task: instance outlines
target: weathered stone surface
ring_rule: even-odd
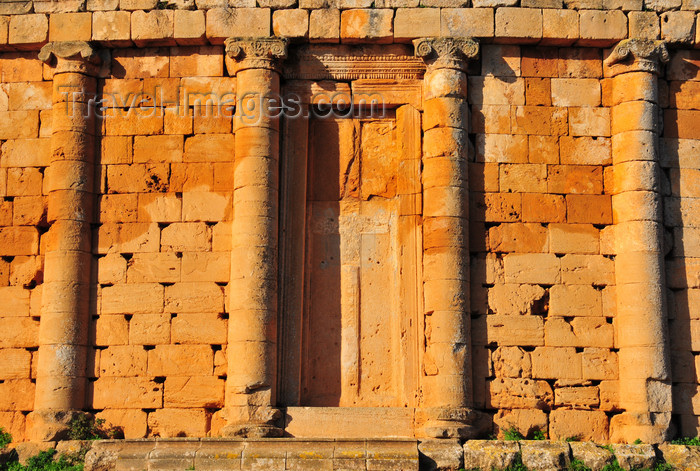
[[[625,444],[612,444],[615,456],[618,462],[623,469],[646,468],[652,468],[656,460],[656,454],[653,446],[648,444],[635,445]]]
[[[320,10],[314,10],[310,12],[309,23],[309,40],[312,42],[334,42],[336,43],[340,41],[340,10],[331,8]]]
[[[599,443],[608,441],[608,419],[605,413],[601,411],[571,410],[563,409],[555,409],[550,415],[550,432],[552,440],[572,438],[594,441]]]
[[[359,9],[355,10],[346,10],[341,12],[340,35],[341,41],[350,43],[368,40],[378,44],[391,42],[393,39],[393,18],[394,14],[393,10],[387,9],[368,10],[364,9]]]
[[[521,441],[522,458],[522,462],[528,469],[554,471],[554,470],[565,469],[570,465],[570,451],[569,444],[564,442]]]
[[[419,443],[418,448],[420,456],[421,467],[426,467],[426,469],[444,471],[462,469],[464,462],[464,456],[463,449],[458,440],[426,440]]]
[[[523,436],[531,436],[538,432],[545,433],[548,429],[548,416],[544,411],[536,409],[514,409],[510,410],[500,410],[494,417],[494,432],[499,438],[503,438],[505,432],[514,428]]]
[[[476,440],[470,440],[464,443],[464,465],[466,469],[476,468],[479,469],[505,469],[516,464],[520,449],[518,442],[510,441]]]
[[[593,442],[578,442],[574,441],[569,443],[572,453],[573,459],[581,461],[586,466],[595,471],[600,471],[607,465],[611,464],[614,458],[613,454],[608,450]]]
[[[546,381],[539,381],[530,379],[498,378],[487,383],[487,401],[492,407],[509,409],[516,408],[545,408],[553,404],[554,399],[552,389]]]
[[[700,449],[694,446],[674,445],[665,443],[658,446],[661,456],[661,458],[675,469],[682,471],[688,471],[696,469],[700,466]]]

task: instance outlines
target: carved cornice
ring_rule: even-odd
[[[253,68],[261,68],[278,70],[281,60],[287,57],[287,49],[288,41],[284,38],[228,38],[225,42],[225,48],[227,56],[234,61],[232,73],[236,73],[241,70]]]
[[[421,58],[425,61],[429,68],[448,68],[464,70],[468,61],[477,58],[479,53],[479,46],[478,42],[470,38],[455,38],[446,37],[442,38],[422,38],[414,40],[415,55]]]
[[[605,60],[605,65],[609,70],[607,75],[612,76],[618,75],[622,73],[641,71],[653,73],[659,75],[662,64],[669,61],[670,56],[665,42],[661,41],[645,39],[628,39],[622,41],[612,50],[610,54]]]
[[[66,41],[64,42],[52,42],[43,46],[38,55],[39,59],[48,65],[55,68],[55,73],[76,72],[94,76],[104,76],[108,73],[109,61],[110,63],[108,51],[99,49],[94,45],[88,42],[82,41]]]
[[[307,54],[295,54],[294,60],[290,61],[285,71],[285,77],[289,79],[330,80],[387,79],[421,79],[426,68],[421,60],[413,56],[399,55],[321,54],[305,53]]]

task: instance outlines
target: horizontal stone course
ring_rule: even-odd
[[[266,469],[300,469],[413,470],[419,470],[419,452],[422,463],[434,463],[444,466],[438,469],[502,469],[516,465],[520,460],[530,469],[566,469],[574,459],[593,469],[602,469],[616,458],[625,469],[644,467],[651,468],[657,463],[667,463],[676,469],[696,469],[700,464],[700,453],[697,447],[681,445],[662,444],[656,447],[651,445],[614,445],[610,448],[601,446],[602,441],[532,441],[467,440],[461,450],[458,441],[433,442],[429,441],[401,440],[265,439],[183,439],[104,440],[87,443],[86,471],[117,469],[181,469],[226,470],[255,469],[264,463]],[[74,442],[61,442],[58,448],[69,450]],[[450,443],[449,447],[435,445]]]
[[[465,8],[465,1],[430,1],[426,2],[392,1],[375,3],[334,1],[303,2],[297,10],[296,2],[276,1],[259,3],[257,9],[254,2],[196,2],[196,9],[188,2],[174,2],[174,7],[187,6],[183,9],[156,9],[150,6],[152,2],[123,2],[120,9],[115,2],[87,2],[87,11],[67,8],[48,10],[35,7],[32,14],[31,2],[0,2],[0,50],[37,50],[48,41],[93,40],[110,47],[210,44],[222,44],[227,36],[249,37],[284,36],[294,39],[325,43],[343,42],[404,43],[418,37],[439,36],[464,36],[488,39],[506,43],[608,47],[625,38],[663,39],[673,44],[690,46],[700,44],[699,4],[686,2],[681,11],[667,11],[663,8],[641,11],[641,1],[616,3],[572,2],[562,8],[561,1],[525,0],[521,2],[505,0],[501,1],[474,1],[471,8]],[[29,10],[18,8],[22,3],[30,4]]]
[[[96,442],[86,456],[86,471],[117,469],[186,469],[211,470],[270,469],[338,469],[400,471],[419,471],[418,441],[414,440],[393,440],[293,439],[187,439],[107,440]]]

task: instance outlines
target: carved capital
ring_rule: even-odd
[[[48,65],[55,68],[55,73],[76,72],[94,76],[106,76],[108,72],[109,62],[109,55],[108,51],[99,49],[94,45],[88,42],[82,41],[66,41],[64,42],[51,42],[42,47],[39,53],[38,58]]]
[[[469,38],[455,38],[445,37],[443,38],[422,38],[414,40],[415,55],[423,59],[430,68],[448,68],[464,70],[468,61],[477,57],[479,52],[479,43],[473,39]]]
[[[252,68],[261,68],[278,70],[280,61],[287,57],[287,49],[288,41],[284,38],[228,38],[225,42],[225,48],[227,56],[234,61],[232,73],[236,73],[241,70]]]
[[[642,71],[656,74],[660,73],[662,63],[668,62],[670,57],[667,47],[665,42],[661,41],[645,39],[627,39],[618,43],[605,60],[605,65],[608,70],[607,76],[614,76],[622,73]]]

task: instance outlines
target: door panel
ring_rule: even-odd
[[[366,117],[310,119],[306,127],[288,125],[287,129],[302,129],[306,135],[284,136],[297,144],[286,144],[289,153],[283,162],[289,175],[304,175],[304,191],[297,190],[302,182],[286,177],[286,194],[303,195],[306,203],[283,201],[282,208],[290,208],[283,220],[283,250],[299,255],[285,256],[285,260],[300,260],[286,268],[292,279],[281,279],[286,298],[282,300],[281,405],[319,407],[414,407],[418,405],[422,330],[421,302],[420,153],[420,113],[410,105],[389,111],[380,120]],[[303,235],[297,229],[284,235],[285,229],[300,228],[299,213],[303,220]],[[295,408],[297,420],[303,409]]]
[[[395,120],[324,119],[312,121],[310,127],[307,244],[307,295],[305,299],[305,347],[302,362],[302,405],[318,406],[400,406],[395,370],[399,361],[397,347],[398,324],[397,279],[397,254],[398,250],[396,180],[398,165]]]

